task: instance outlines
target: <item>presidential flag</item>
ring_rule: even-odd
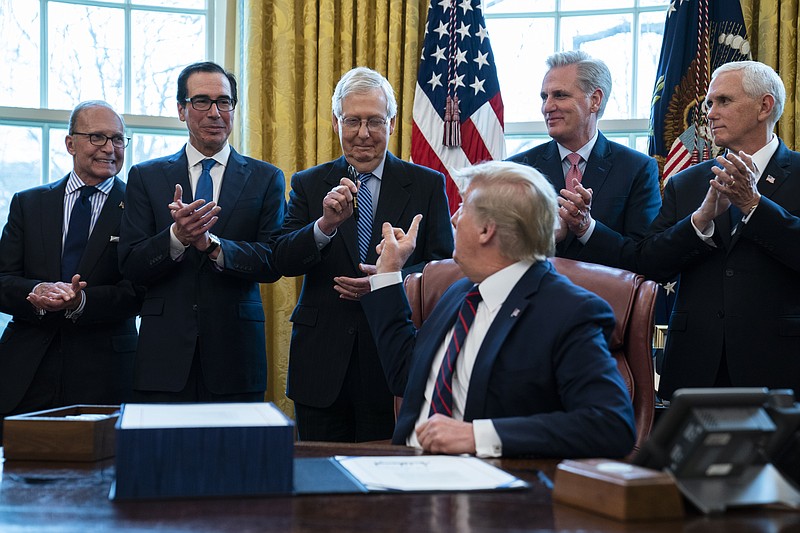
[[[668,8],[661,54],[651,108],[650,141],[649,151],[657,160],[662,171],[662,187],[669,177],[693,164],[713,157],[717,149],[712,142],[703,105],[711,74],[718,66],[727,62],[750,59],[750,45],[747,38],[739,0],[675,0]]]
[[[505,158],[503,104],[493,56],[480,0],[431,0],[414,101],[411,158],[414,162],[443,172],[447,179],[447,192],[451,213],[456,210],[461,200],[456,186],[450,176],[450,171],[488,160],[501,160]]]

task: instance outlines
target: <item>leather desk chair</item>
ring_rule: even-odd
[[[657,284],[629,271],[562,258],[550,258],[556,270],[574,283],[595,293],[609,303],[615,315],[616,323],[609,345],[612,354],[616,361],[633,403],[637,435],[634,451],[639,449],[649,435],[653,424],[655,399],[652,342],[654,330],[654,310]],[[417,327],[428,317],[444,291],[455,281],[464,276],[459,267],[452,259],[428,262],[422,273],[415,273],[406,277],[404,285],[412,311],[412,320]],[[396,398],[395,407],[397,413],[402,399]]]

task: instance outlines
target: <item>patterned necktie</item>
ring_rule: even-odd
[[[371,173],[359,174],[360,185],[358,189],[358,213],[357,226],[358,236],[359,258],[362,263],[365,262],[369,249],[372,234],[373,218],[373,213],[372,198],[370,190],[366,185],[369,180],[374,176]]]
[[[61,276],[63,281],[71,281],[72,276],[77,273],[77,268],[88,241],[92,210],[90,197],[99,190],[93,186],[82,186],[80,190],[80,196],[75,202],[71,212],[67,234],[64,242],[61,266]]]
[[[210,172],[210,169],[217,163],[213,158],[208,158],[201,161],[202,169],[196,188],[195,200],[202,198],[208,202],[213,201],[213,184]]]
[[[455,324],[452,336],[447,348],[435,382],[429,414],[430,417],[437,412],[451,417],[453,404],[452,381],[456,361],[476,314],[477,308],[482,299],[476,283],[468,292],[460,309]]]
[[[582,180],[582,174],[578,165],[583,158],[577,153],[570,153],[567,157],[567,159],[571,165],[566,176],[566,187],[568,191],[575,192],[575,187],[573,183],[573,179],[577,179],[580,184]]]

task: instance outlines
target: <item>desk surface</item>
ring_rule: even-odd
[[[550,491],[537,480],[537,471],[542,470],[552,479],[556,461],[503,459],[492,463],[531,483],[530,490],[506,492],[338,495],[158,501],[110,502],[107,497],[114,474],[113,460],[87,464],[6,461],[0,471],[0,531],[72,531],[84,533],[95,531],[214,531],[247,532],[290,531],[298,533],[309,531],[347,532],[352,531],[427,531],[468,533],[505,530],[643,532],[783,532],[800,531],[800,513],[786,511],[742,510],[711,518],[691,514],[686,520],[648,523],[628,523],[618,522],[552,502]],[[296,443],[296,457],[321,457],[339,454],[356,455],[409,455],[415,452],[407,448],[380,444],[354,445],[319,443]]]

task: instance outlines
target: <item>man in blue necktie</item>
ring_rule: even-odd
[[[292,316],[293,328],[286,395],[294,400],[299,437],[304,440],[343,441],[366,441],[390,438],[394,424],[393,398],[387,386],[359,298],[370,291],[367,274],[374,272],[375,248],[380,239],[380,228],[373,223],[381,219],[406,228],[417,212],[426,215],[419,232],[420,245],[403,266],[405,272],[420,271],[427,261],[451,256],[453,241],[442,174],[399,159],[387,151],[388,141],[395,128],[397,108],[394,92],[387,79],[375,71],[361,66],[346,73],[337,84],[332,99],[332,126],[340,140],[343,157],[294,174],[287,215],[275,252],[277,268],[286,276],[305,275],[301,297]]]
[[[404,398],[392,442],[417,447],[431,453],[474,454],[481,456],[622,457],[631,451],[636,435],[630,398],[607,343],[614,326],[613,312],[606,302],[557,273],[547,257],[553,254],[557,207],[555,190],[534,168],[510,162],[489,162],[460,171],[463,204],[453,216],[456,237],[453,258],[467,277],[450,286],[418,332],[414,328],[399,269],[416,247],[420,217],[416,216],[407,234],[384,222],[376,275],[370,276],[372,291],[361,299],[392,392]]]
[[[66,147],[73,159],[73,170],[59,181],[17,193],[12,199],[8,221],[0,241],[0,311],[14,315],[0,340],[0,416],[80,403],[97,404],[115,404],[131,399],[133,360],[137,339],[134,318],[140,308],[142,292],[123,279],[117,264],[117,246],[125,186],[116,176],[123,164],[125,146],[128,142],[122,118],[104,101],[87,101],[77,105],[70,116]]]

